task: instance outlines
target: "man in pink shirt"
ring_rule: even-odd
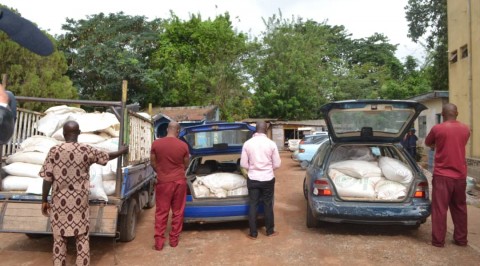
[[[453,104],[445,104],[442,109],[443,123],[434,126],[429,133],[425,140],[425,144],[435,149],[434,169],[433,173],[432,188],[432,245],[438,247],[443,247],[445,243],[445,239],[447,223],[447,212],[449,207],[454,225],[454,243],[460,246],[466,246],[468,242],[467,239],[467,217],[466,194],[466,186],[467,166],[465,156],[465,148],[470,136],[470,130],[468,126],[456,120],[458,114],[457,107]]]
[[[275,236],[279,234],[274,229],[274,221],[273,204],[275,180],[274,169],[280,168],[281,161],[278,149],[275,143],[266,136],[267,124],[263,121],[258,121],[256,127],[256,132],[253,137],[243,144],[240,166],[248,171],[247,185],[249,197],[249,225],[250,231],[248,235],[249,239],[256,239],[258,235],[257,226],[257,210],[260,198],[263,202],[265,219],[266,236]]]

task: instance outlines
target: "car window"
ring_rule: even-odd
[[[326,141],[322,144],[321,144],[316,153],[313,160],[313,164],[317,167],[322,167],[325,157],[327,154],[327,152],[330,148],[330,141]]]

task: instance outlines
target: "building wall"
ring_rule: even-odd
[[[459,114],[458,120],[467,124],[471,127],[472,133],[470,140],[467,146],[467,156],[480,160],[480,119],[477,118],[480,113],[480,9],[480,1],[476,0],[448,0],[448,26],[449,72],[449,92],[450,102],[457,105]],[[468,55],[463,52],[468,50]],[[456,54],[456,60],[454,60]]]
[[[423,111],[419,116],[415,122],[415,127],[417,131],[417,135],[418,139],[417,145],[421,146],[425,148],[424,140],[426,136],[430,131],[433,126],[441,122],[441,116],[442,108],[443,104],[448,102],[448,98],[434,98],[430,99],[420,102],[425,105],[428,109]],[[424,125],[418,124],[422,121],[422,117],[424,117],[423,121],[425,121]]]

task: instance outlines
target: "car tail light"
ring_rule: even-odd
[[[417,184],[416,189],[414,194],[414,198],[426,198],[427,196],[428,186],[428,182],[419,182],[421,183]]]
[[[304,153],[305,151],[305,149],[299,149],[299,153]]]
[[[314,183],[313,190],[313,194],[317,196],[332,196],[333,194],[333,193],[327,180],[315,180]]]

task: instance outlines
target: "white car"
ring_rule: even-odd
[[[298,150],[299,142],[300,144],[301,139],[289,139],[288,142],[288,146],[289,150],[293,152],[293,151]]]

